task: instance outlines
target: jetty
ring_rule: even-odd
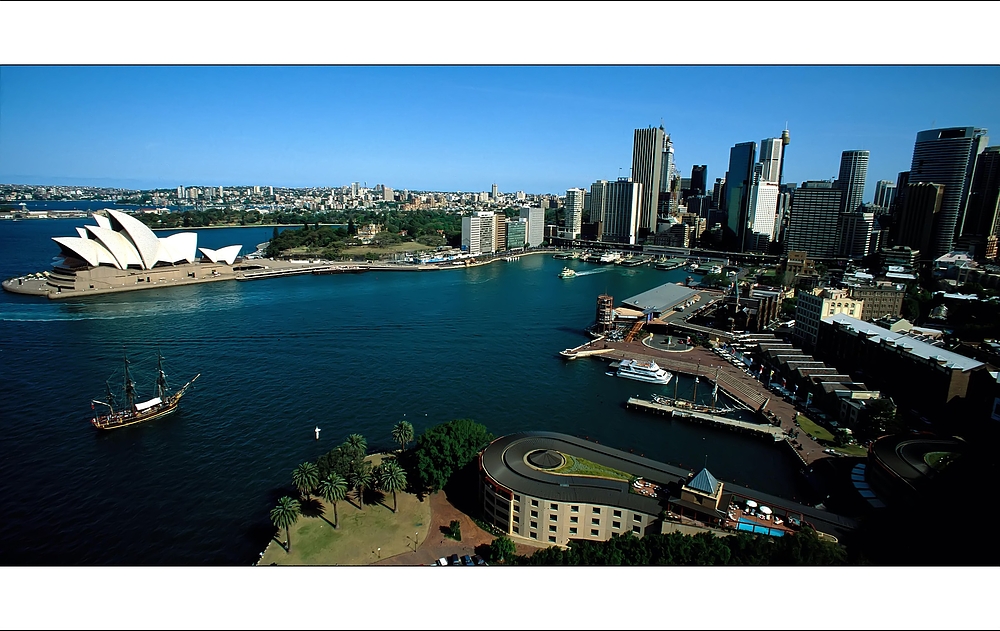
[[[686,421],[710,425],[733,431],[753,434],[762,437],[767,437],[777,442],[785,439],[785,431],[778,427],[737,420],[667,404],[648,401],[635,397],[630,397],[625,404],[627,409],[644,411]]]

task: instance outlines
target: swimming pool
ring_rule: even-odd
[[[782,536],[785,534],[783,530],[776,528],[771,528],[761,525],[757,522],[746,518],[740,517],[737,527],[738,530],[768,535],[778,537]]]

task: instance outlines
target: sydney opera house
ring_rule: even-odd
[[[96,224],[76,228],[78,236],[52,238],[60,247],[63,259],[52,271],[4,281],[3,288],[14,292],[48,296],[52,298],[98,292],[121,291],[166,285],[232,278],[234,273],[233,267],[242,245],[235,245],[215,250],[197,247],[197,233],[186,232],[160,238],[148,227],[130,215],[106,208],[107,215],[93,214]]]

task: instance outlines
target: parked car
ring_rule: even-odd
[[[472,555],[472,559],[475,565],[488,565],[485,560],[481,557],[477,555]]]
[[[442,557],[437,560],[436,564],[439,566],[444,566],[449,565],[447,558]]]
[[[466,566],[473,566],[474,564],[470,556],[468,555],[463,555],[461,558],[462,563]]]
[[[461,562],[458,555],[457,554],[453,554],[448,558],[449,560],[450,565],[461,565]]]

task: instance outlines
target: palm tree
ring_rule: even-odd
[[[392,430],[392,437],[395,442],[399,443],[401,447],[401,451],[404,450],[407,443],[413,440],[414,436],[414,432],[412,424],[404,420],[395,425]]]
[[[359,434],[352,434],[348,436],[346,443],[350,449],[362,459],[365,457],[367,450],[367,442],[363,435]]]
[[[277,528],[285,528],[286,532],[286,553],[290,553],[290,536],[289,529],[296,521],[300,513],[300,502],[288,496],[285,496],[279,499],[277,506],[270,511],[270,518],[273,524]]]
[[[293,484],[301,494],[305,495],[307,499],[316,487],[319,481],[319,470],[316,464],[309,462],[304,462],[293,471],[292,476]]]
[[[363,494],[365,488],[371,487],[373,480],[371,469],[367,466],[361,466],[360,468],[352,472],[349,477],[348,482],[352,488],[356,489],[356,496],[359,502],[359,508],[363,510]],[[366,462],[365,465],[370,464]]]
[[[323,499],[333,504],[335,517],[334,528],[338,528],[339,520],[337,514],[337,502],[341,500],[345,499],[347,486],[345,480],[337,473],[331,472],[328,476],[319,482],[317,491]]]
[[[393,512],[396,513],[397,503],[396,492],[405,489],[407,481],[405,472],[395,460],[388,460],[381,465],[378,469],[378,485],[381,490],[392,492],[393,496]]]

